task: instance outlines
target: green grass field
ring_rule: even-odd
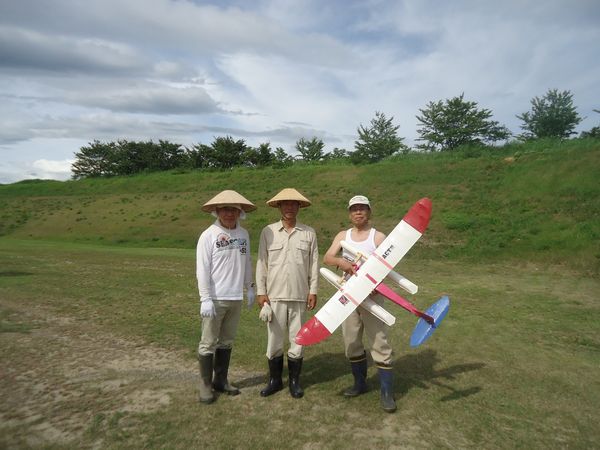
[[[568,144],[541,144],[459,155],[414,155],[364,167],[342,165],[304,166],[281,170],[240,170],[229,173],[150,174],[118,179],[19,183],[0,187],[1,224],[0,251],[0,396],[0,448],[458,448],[594,448],[600,440],[597,422],[600,411],[599,230],[599,145],[585,141]],[[197,404],[195,350],[199,337],[198,297],[194,271],[194,246],[199,232],[211,221],[198,207],[220,189],[235,188],[260,206],[246,221],[254,243],[261,227],[276,218],[263,202],[287,185],[299,187],[315,204],[301,213],[303,219],[317,229],[322,253],[337,230],[347,224],[343,204],[353,193],[364,192],[374,201],[376,227],[388,232],[415,200],[424,195],[433,198],[434,215],[425,235],[397,268],[421,287],[418,294],[406,297],[423,309],[445,293],[451,297],[451,309],[441,328],[421,347],[411,350],[408,340],[417,319],[390,303],[385,307],[398,318],[389,334],[395,350],[395,388],[398,412],[388,415],[379,408],[376,369],[369,367],[370,393],[349,401],[340,394],[352,381],[339,332],[323,343],[307,349],[302,379],[306,397],[296,401],[285,391],[264,400],[258,395],[266,377],[266,331],[256,309],[244,310],[232,359],[230,380],[243,389],[238,397],[220,397],[214,405]],[[319,296],[321,306],[332,292],[323,280]]]
[[[93,246],[5,240],[1,240],[0,273],[2,359],[4,364],[1,442],[8,447],[27,447],[25,436],[40,431],[24,419],[19,405],[36,401],[26,395],[41,396],[35,415],[37,422],[51,423],[60,410],[82,415],[83,433],[63,447],[89,448],[101,441],[104,448],[275,448],[284,440],[289,448],[347,448],[349,437],[357,447],[564,448],[592,448],[600,437],[596,424],[600,399],[598,376],[600,349],[597,294],[600,281],[558,268],[532,265],[472,264],[409,259],[400,268],[422,286],[422,291],[411,299],[422,308],[446,292],[452,297],[452,308],[442,327],[421,348],[411,349],[407,343],[416,319],[390,304],[387,308],[399,319],[390,332],[395,351],[397,413],[389,416],[379,409],[375,368],[369,368],[371,392],[351,401],[339,395],[351,382],[339,331],[326,342],[307,350],[302,380],[306,391],[305,399],[294,400],[284,391],[266,400],[257,395],[265,380],[265,358],[266,332],[256,309],[244,312],[232,360],[232,379],[241,385],[243,393],[235,398],[221,397],[213,406],[198,405],[195,399],[195,347],[200,336],[192,250],[120,249]],[[19,388],[27,374],[48,363],[44,348],[25,348],[34,361],[21,377],[10,368],[24,357],[21,348],[10,345],[16,337],[42,335],[55,317],[84,324],[96,333],[110,333],[137,342],[138,350],[148,344],[180,355],[185,370],[165,369],[154,386],[144,378],[107,394],[92,382],[127,379],[127,374],[104,368],[102,362],[115,358],[104,349],[89,385],[59,376],[60,368],[51,368],[56,383],[41,393]],[[151,412],[130,412],[120,394],[136,387],[159,391],[167,389],[172,401]],[[52,392],[62,393],[72,390],[84,392],[76,398],[86,402],[51,397]],[[157,375],[146,368],[147,379]],[[43,320],[35,313],[44,311]]]

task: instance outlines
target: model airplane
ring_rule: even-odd
[[[420,318],[411,336],[410,345],[416,347],[426,341],[439,325],[449,310],[449,297],[443,296],[423,313],[382,282],[386,278],[391,280],[407,291],[413,294],[417,292],[419,287],[392,269],[400,261],[421,236],[429,224],[431,212],[431,201],[427,198],[423,198],[413,205],[401,221],[371,255],[364,255],[344,241],[341,242],[342,247],[354,256],[355,274],[341,278],[327,268],[321,268],[321,274],[338,289],[325,305],[309,320],[303,326],[296,336],[295,341],[301,345],[313,345],[329,337],[357,307],[362,307],[390,326],[395,323],[396,318],[368,297],[374,290]]]

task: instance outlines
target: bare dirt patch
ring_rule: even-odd
[[[37,305],[15,304],[2,300],[2,306],[12,311],[11,319],[27,325],[21,331],[0,333],[0,399],[0,447],[34,447],[55,444],[61,445],[77,443],[86,433],[93,435],[94,429],[125,418],[132,420],[135,413],[151,412],[170,404],[175,391],[184,390],[195,394],[197,374],[195,365],[181,354],[132,340],[127,340],[99,328],[87,321],[57,314]]]

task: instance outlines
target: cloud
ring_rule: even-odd
[[[80,146],[93,140],[168,140],[186,145],[211,142],[215,136],[232,135],[253,145],[268,141],[291,152],[298,138],[322,138],[328,151],[334,145],[352,150],[358,125],[368,125],[377,110],[392,118],[410,146],[418,136],[416,114],[430,102],[461,95],[492,111],[493,118],[518,133],[520,124],[516,115],[529,110],[532,97],[543,96],[548,89],[571,90],[579,113],[586,118],[577,131],[597,126],[600,70],[597,45],[600,40],[600,4],[595,0],[581,0],[569,3],[563,0],[484,2],[474,0],[409,2],[400,0],[303,0],[262,0],[256,3],[239,0],[128,0],[55,0],[40,14],[31,14],[40,8],[39,0],[0,1],[0,156],[24,161],[23,171],[34,171],[33,161],[67,161]]]
[[[114,89],[100,93],[85,94],[81,92],[69,97],[68,101],[78,105],[105,109],[110,111],[152,114],[207,114],[220,112],[221,110],[205,89],[198,87],[186,87],[180,88],[168,86],[152,85],[143,85],[121,90]]]
[[[238,91],[221,92],[221,96],[230,104],[239,103],[243,110],[255,109],[264,114],[254,118],[254,123],[272,122],[274,116],[280,121],[297,121],[327,125],[328,119],[337,113],[341,104],[352,98],[354,93],[347,90],[344,83],[340,83],[334,70],[314,68],[309,71],[300,63],[284,59],[258,55],[242,54],[233,54],[220,57],[217,63],[219,68],[243,90],[240,97]]]
[[[62,179],[67,179],[71,173],[71,166],[75,160],[64,160],[58,161],[54,160],[40,159],[33,162],[32,166],[38,178],[54,178],[59,177]]]
[[[20,28],[41,30],[49,34],[60,34],[76,36],[92,36],[103,41],[139,42],[139,50],[152,49],[164,52],[172,51],[200,57],[210,57],[216,53],[247,51],[285,56],[308,63],[332,67],[350,63],[352,56],[340,42],[323,33],[298,34],[288,30],[276,21],[248,7],[226,6],[220,7],[186,1],[154,0],[150,3],[144,0],[131,0],[124,2],[117,0],[92,1],[81,3],[68,0],[55,0],[52,6],[41,15],[29,14],[39,6],[35,0],[20,0],[19,6],[0,4],[0,20]]]
[[[10,26],[0,26],[0,68],[16,70],[34,70],[67,73],[90,73],[97,74],[98,72],[121,73],[141,72],[143,67],[148,64],[132,47],[123,44],[96,38],[79,38],[70,36],[52,35]]]
[[[54,160],[40,159],[32,162],[0,162],[0,183],[10,183],[25,179],[42,179],[67,180],[71,178],[71,166],[74,160]]]

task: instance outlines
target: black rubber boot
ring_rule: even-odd
[[[215,399],[212,389],[213,363],[213,354],[198,355],[199,363],[200,378],[199,391],[199,401],[202,403],[208,404],[212,403]]]
[[[354,385],[346,390],[344,393],[344,396],[349,397],[355,397],[362,394],[367,392],[368,388],[366,381],[367,373],[367,363],[366,354],[361,357],[350,361],[351,366],[351,370],[354,378]]]
[[[381,391],[381,405],[384,411],[391,413],[396,412],[396,405],[393,394],[393,371],[391,367],[384,368],[380,367],[378,369],[380,379]]]
[[[296,359],[288,358],[289,384],[289,389],[290,393],[293,398],[300,398],[304,396],[304,392],[299,382],[303,358]]]
[[[231,354],[232,350],[225,348],[217,348],[214,357],[214,377],[212,385],[215,391],[228,394],[229,395],[238,395],[240,392],[238,388],[229,384],[228,379],[228,372]]]
[[[283,389],[282,377],[283,365],[283,355],[268,360],[269,370],[269,381],[267,385],[264,389],[260,391],[260,395],[263,397],[269,396]]]

